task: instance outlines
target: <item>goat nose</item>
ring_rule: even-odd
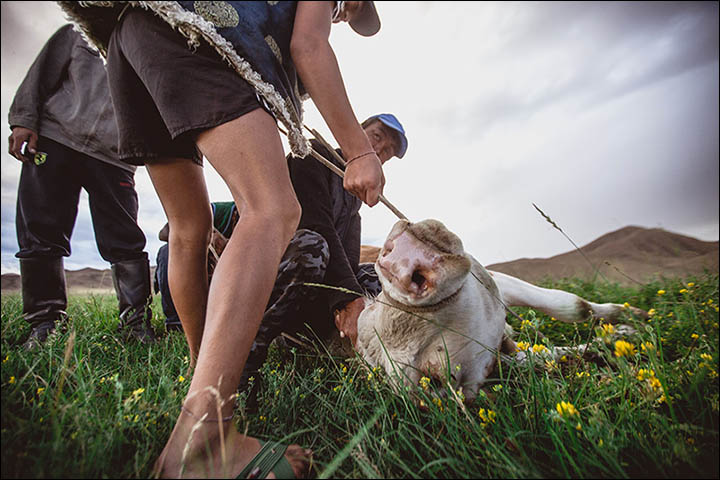
[[[379,260],[382,266],[394,276],[399,287],[408,292],[419,294],[426,290],[429,284],[427,270],[429,266],[425,264],[417,258],[410,258],[406,256],[403,258],[399,258],[391,253],[389,255]]]
[[[426,276],[421,268],[411,268],[403,271],[403,272],[398,278],[402,287],[407,291],[416,294],[420,294],[427,289],[428,285],[427,277]]]

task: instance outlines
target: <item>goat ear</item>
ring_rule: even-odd
[[[468,256],[463,254],[459,255],[451,254],[444,254],[442,257],[442,261],[444,268],[448,271],[457,272],[457,276],[463,276],[463,277],[469,273],[472,267],[472,261]]]

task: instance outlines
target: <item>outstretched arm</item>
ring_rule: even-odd
[[[340,146],[346,158],[350,163],[347,167],[344,182],[345,189],[359,198],[370,206],[375,206],[382,191],[385,181],[380,162],[353,111],[347,95],[336,57],[329,42],[331,23],[332,2],[298,2],[290,48],[292,57],[301,80]]]

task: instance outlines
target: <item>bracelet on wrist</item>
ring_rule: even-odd
[[[368,155],[375,154],[375,151],[373,150],[354,157],[349,160],[346,162],[346,166],[350,164],[352,162],[358,159]]]

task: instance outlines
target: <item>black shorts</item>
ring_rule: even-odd
[[[139,8],[126,11],[111,35],[107,56],[108,81],[119,130],[119,158],[125,162],[136,165],[151,163],[154,158],[171,157],[189,158],[202,166],[202,155],[195,146],[195,140],[199,132],[227,122],[263,106],[259,100],[253,87],[238,75],[206,41],[194,50],[188,46],[187,38],[151,12]]]

